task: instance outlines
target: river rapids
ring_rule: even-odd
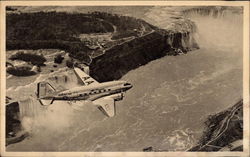
[[[54,102],[54,104],[46,108],[42,107],[35,98],[36,83],[47,78],[54,79],[54,82],[67,88],[78,86],[76,79],[71,70],[60,67],[58,71],[48,74],[43,73],[35,77],[26,78],[25,85],[14,85],[15,77],[7,78],[7,96],[18,98],[23,98],[19,101],[23,128],[30,132],[30,136],[20,143],[12,144],[7,147],[7,151],[142,151],[143,148],[151,146],[156,150],[161,151],[184,151],[190,148],[197,143],[202,133],[204,126],[204,122],[209,115],[224,110],[239,100],[242,96],[242,73],[243,69],[242,56],[243,23],[242,14],[225,11],[215,15],[212,13],[203,14],[196,10],[185,13],[185,16],[195,22],[197,29],[195,37],[200,47],[200,49],[177,56],[166,56],[160,59],[155,60],[147,64],[129,72],[120,79],[133,83],[133,88],[126,93],[124,100],[116,103],[117,115],[112,118],[107,118],[94,106],[90,102],[80,103],[68,103]],[[151,7],[144,15],[145,20],[159,27],[164,28],[169,22],[169,16],[170,12],[179,16],[182,12],[171,7]],[[54,76],[58,77],[56,80]]]

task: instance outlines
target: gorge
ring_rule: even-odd
[[[140,35],[127,39],[119,44],[105,48],[105,53],[92,58],[90,65],[90,75],[99,81],[107,81],[115,79],[121,79],[131,82],[134,86],[125,99],[117,104],[117,116],[111,119],[104,117],[90,104],[82,106],[78,103],[72,105],[59,103],[46,109],[40,107],[34,93],[38,81],[49,80],[55,84],[69,88],[77,85],[76,79],[71,70],[61,67],[52,73],[43,72],[31,78],[17,78],[21,79],[33,79],[24,81],[22,85],[13,83],[17,77],[11,77],[7,79],[7,96],[14,98],[23,98],[19,102],[23,128],[31,134],[31,138],[26,138],[21,143],[12,144],[7,147],[7,151],[135,151],[139,151],[148,146],[152,146],[158,151],[184,151],[196,145],[203,132],[204,123],[209,115],[225,110],[238,101],[242,96],[242,15],[241,8],[236,7],[228,8],[213,7],[209,9],[203,9],[179,7],[151,7],[143,10],[144,20],[156,26]],[[47,143],[52,139],[54,143]],[[48,131],[42,131],[44,127]],[[141,16],[138,12],[137,16]]]

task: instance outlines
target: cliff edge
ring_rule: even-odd
[[[242,143],[243,137],[243,100],[241,100],[227,110],[221,112],[214,115],[209,116],[207,121],[205,123],[206,127],[201,138],[200,139],[197,146],[195,146],[188,151],[243,151],[243,141]]]

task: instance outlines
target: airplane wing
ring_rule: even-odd
[[[98,105],[98,107],[103,113],[109,117],[113,117],[115,114],[115,103],[114,99],[109,97],[104,97],[106,98],[103,98],[93,101],[94,104]]]
[[[74,71],[78,79],[79,80],[86,86],[92,84],[99,84],[99,82],[98,82],[83,71],[82,70],[78,68],[74,68]]]

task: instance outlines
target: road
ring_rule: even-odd
[[[200,148],[199,149],[200,151],[203,147],[204,149],[207,145],[209,147],[213,146],[211,147],[216,147],[218,146],[209,145],[213,142],[221,137],[225,132],[228,128],[230,121],[233,117],[235,115],[236,111],[238,111],[242,106],[238,104],[241,104],[243,100],[242,100],[238,102],[234,109],[232,109],[230,115],[226,117],[228,118],[223,122],[222,126],[219,131],[219,132],[216,137],[212,139]],[[238,145],[238,143],[236,140],[236,144],[232,145],[235,146],[235,149]]]

